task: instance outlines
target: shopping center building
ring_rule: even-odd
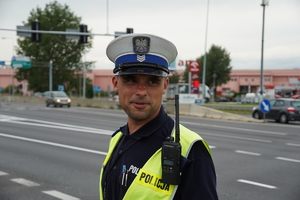
[[[232,70],[230,75],[230,79],[227,83],[217,87],[218,93],[233,92],[256,92],[256,91],[260,85],[260,70]],[[265,87],[282,86],[294,86],[300,83],[300,69],[273,70],[267,69],[263,71],[263,84]],[[91,79],[94,86],[102,87],[101,88],[102,91],[111,91],[113,88],[111,81],[111,77],[113,76],[112,70],[105,70],[95,69],[89,71],[86,76]],[[9,85],[13,85],[17,86],[21,84],[22,88],[23,94],[26,94],[27,90],[27,81],[25,80],[20,82],[12,77],[16,72],[17,69],[9,69],[2,68],[0,71],[0,88],[5,88]],[[184,71],[178,71],[178,73],[182,73]],[[49,81],[48,79],[44,81]],[[55,90],[55,88],[52,89]]]

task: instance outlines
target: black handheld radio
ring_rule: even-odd
[[[163,142],[162,151],[162,182],[167,184],[178,185],[180,182],[180,167],[181,147],[180,142],[179,121],[179,96],[175,94],[175,142],[173,137],[167,138],[167,141]]]

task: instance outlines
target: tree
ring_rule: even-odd
[[[206,70],[205,81],[206,85],[210,87],[210,88],[213,87],[213,74],[215,73],[217,76],[215,80],[215,84],[216,86],[221,85],[225,83],[230,80],[230,73],[232,68],[230,65],[231,60],[230,57],[230,53],[227,52],[225,48],[219,47],[221,46],[212,45],[208,52],[206,56]],[[196,59],[196,60],[200,62],[201,69],[199,74],[200,80],[198,80],[202,83],[203,64],[204,62],[204,55],[202,55],[202,56]],[[184,73],[184,81],[188,83],[188,67],[186,67],[186,69]]]
[[[53,88],[57,88],[60,85],[65,85],[66,91],[67,91],[74,87],[78,89],[78,79],[76,79],[76,74],[84,68],[81,62],[80,62],[83,55],[85,53],[92,47],[92,36],[87,44],[79,44],[77,40],[67,40],[65,35],[51,34],[41,34],[41,42],[37,43],[31,41],[31,38],[19,38],[18,41],[19,48],[17,48],[17,55],[27,56],[31,58],[32,66],[30,69],[20,68],[15,76],[19,81],[28,80],[29,84],[29,90],[38,91],[47,91],[49,87],[49,63],[52,62],[53,72],[52,70],[53,84]],[[40,21],[41,30],[56,31],[64,31],[68,28],[74,29],[78,29],[81,19],[72,12],[67,5],[60,5],[57,1],[53,1],[45,6],[44,10],[38,7],[30,12],[27,22],[22,22],[26,26],[31,26],[31,22],[36,21]],[[90,62],[86,64],[87,69],[90,69],[93,62]]]
[[[175,72],[170,76],[169,77],[169,82],[170,84],[177,83],[178,83],[180,78],[180,74],[179,74],[176,72]]]

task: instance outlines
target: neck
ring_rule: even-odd
[[[145,120],[139,121],[133,119],[128,117],[128,124],[129,134],[131,134],[135,132],[142,127],[148,123],[156,117],[160,113],[160,109],[158,109],[153,115]]]

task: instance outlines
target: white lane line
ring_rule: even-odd
[[[62,200],[79,200],[81,199],[65,194],[55,190],[51,190],[49,191],[42,191],[42,192],[54,197],[55,197]]]
[[[300,160],[293,159],[281,157],[274,157],[277,159],[286,161],[295,162],[299,162],[300,164]]]
[[[201,135],[210,135],[222,137],[229,138],[231,138],[243,140],[253,141],[260,142],[268,143],[272,143],[273,142],[269,140],[265,140],[253,138],[242,137],[236,136],[232,136],[219,134],[209,133],[204,132],[200,132]]]
[[[183,123],[187,124],[198,125],[212,127],[224,129],[224,128],[229,129],[237,130],[248,131],[253,132],[254,130],[257,134],[259,132],[263,133],[279,135],[287,135],[287,133],[277,132],[270,131],[258,130],[243,128],[234,127],[226,126],[217,125],[213,124],[215,125],[207,124],[202,124],[191,122],[181,121],[182,125]]]
[[[0,172],[0,176],[4,176],[9,174],[8,173],[1,171]]]
[[[0,115],[0,122],[16,123],[17,124],[27,125],[43,127],[60,129],[76,131],[81,131],[86,132],[99,134],[106,135],[112,135],[113,131],[101,129],[92,128],[88,127],[84,127],[80,126],[72,125],[65,124],[52,122],[39,120],[30,119],[14,117],[5,115]]]
[[[277,187],[270,185],[260,183],[247,180],[242,179],[238,179],[237,181],[243,183],[254,185],[267,188],[272,189],[276,189]]]
[[[216,148],[216,146],[209,146],[210,149],[212,149]]]
[[[16,179],[11,179],[11,181],[24,185],[30,187],[40,186],[40,184],[34,182],[21,178],[14,178]]]
[[[299,146],[300,148],[300,144],[288,143],[286,143],[286,145],[293,146]]]
[[[60,147],[70,149],[86,152],[91,153],[103,155],[107,155],[107,152],[96,151],[94,150],[82,148],[73,146],[67,145],[56,143],[50,142],[39,140],[33,139],[17,136],[10,135],[6,134],[0,133],[0,136],[22,140],[36,143],[45,144],[47,145]]]
[[[241,150],[236,150],[235,152],[238,153],[251,155],[260,156],[262,155],[258,153],[243,151]]]

